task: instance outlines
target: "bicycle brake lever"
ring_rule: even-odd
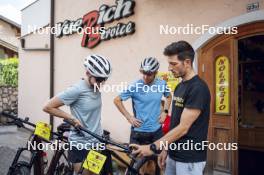
[[[137,159],[138,154],[132,154],[133,150],[133,148],[128,146],[128,152],[127,152],[129,157],[134,161],[138,160]]]
[[[127,148],[124,148],[124,153],[128,154],[130,158],[130,155],[132,155],[132,151],[133,151],[131,147],[128,146],[130,145],[125,144],[123,145]]]

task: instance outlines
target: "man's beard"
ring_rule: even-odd
[[[177,78],[181,78],[185,77],[186,73],[182,71],[180,71],[176,74],[177,73],[173,73],[174,77]]]

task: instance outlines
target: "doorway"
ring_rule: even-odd
[[[239,175],[255,175],[259,174],[262,170],[264,153],[264,34],[262,35],[257,35],[244,38],[238,40],[238,104],[238,142],[239,146],[238,157],[238,169]]]
[[[211,40],[202,47],[198,49],[198,75],[207,82],[211,93],[211,105],[210,120],[208,134],[208,141],[215,143],[238,143],[238,150],[209,150],[207,159],[206,174],[211,175],[253,175],[258,171],[257,168],[260,168],[264,155],[264,122],[263,103],[264,97],[263,93],[264,83],[263,85],[264,75],[263,69],[264,65],[264,54],[263,50],[264,46],[264,21],[259,21],[246,24],[238,27],[238,34],[234,35],[219,35]],[[223,97],[219,96],[219,83],[217,78],[218,74],[217,63],[218,59],[225,60],[225,66],[229,68],[225,71],[224,78],[225,86],[224,90],[225,92]],[[229,110],[219,112],[219,98],[225,98],[225,105]]]

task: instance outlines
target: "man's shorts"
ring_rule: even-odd
[[[166,164],[165,175],[203,175],[203,173],[206,163],[205,161],[201,162],[195,162],[191,163],[179,162],[172,159],[168,156],[166,162]]]

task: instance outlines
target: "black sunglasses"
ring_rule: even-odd
[[[144,75],[151,76],[155,74],[156,73],[146,71],[142,71],[140,72]]]
[[[98,81],[99,83],[102,82],[106,81],[107,79],[108,78],[98,77],[94,77],[97,83]]]

